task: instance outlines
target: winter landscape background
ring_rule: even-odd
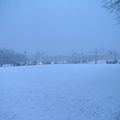
[[[120,33],[120,0],[0,0],[0,120],[120,120]]]

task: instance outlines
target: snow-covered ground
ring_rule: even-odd
[[[102,64],[104,65],[48,65],[40,66],[20,67],[16,67],[0,68],[0,120],[120,120],[120,65],[108,65]]]

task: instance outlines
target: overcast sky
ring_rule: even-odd
[[[102,48],[107,49],[120,50],[120,25],[116,25],[112,15],[108,13],[108,11],[102,8],[101,0],[0,0],[0,48],[11,48],[16,50],[20,52],[27,51],[31,53],[38,51],[43,51],[48,54],[64,54],[69,53],[75,51],[89,51],[89,50]]]

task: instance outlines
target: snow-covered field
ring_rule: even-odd
[[[120,120],[120,65],[43,65],[45,66],[41,66],[21,67],[12,67],[0,68],[0,120]]]

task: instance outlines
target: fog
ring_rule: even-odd
[[[116,25],[116,21],[113,20],[113,16],[109,14],[109,12],[102,7],[101,0],[44,0],[0,0],[0,48],[10,48],[15,50],[21,52],[27,51],[29,53],[33,53],[39,51],[43,51],[47,54],[66,54],[70,53],[74,51],[80,52],[81,51],[89,51],[95,49],[103,49],[120,50],[119,46],[120,42],[119,25]]]

